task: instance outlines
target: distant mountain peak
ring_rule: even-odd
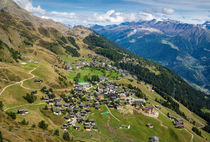
[[[203,23],[202,26],[207,29],[210,29],[210,21],[207,21]]]

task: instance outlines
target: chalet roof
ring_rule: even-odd
[[[94,122],[94,119],[90,119],[87,121],[91,122]]]
[[[63,117],[66,119],[69,119],[71,117],[68,115]]]
[[[159,138],[156,136],[152,136],[149,138],[150,142],[159,142]]]
[[[20,109],[19,108],[18,113],[23,112],[28,112],[28,110],[26,109]]]
[[[93,129],[97,129],[99,128],[95,125],[94,124]]]
[[[58,113],[60,113],[61,110],[56,108],[57,109],[53,109],[53,112]]]
[[[65,125],[64,125],[60,128],[63,129],[67,129],[69,127]]]
[[[62,106],[62,102],[56,102],[56,104],[54,105],[58,106]]]

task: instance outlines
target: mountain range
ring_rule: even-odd
[[[193,84],[199,88],[205,88],[202,90],[207,93],[210,88],[210,78],[209,74],[210,70],[210,39],[209,22],[206,22],[202,25],[196,25],[184,23],[172,20],[162,20],[162,21],[154,19],[150,21],[128,22],[117,25],[112,25],[104,26],[96,25],[91,28],[98,33],[103,35],[113,40],[122,46],[126,48],[132,52],[137,54],[142,57],[153,60],[160,64],[173,70],[189,82]]]

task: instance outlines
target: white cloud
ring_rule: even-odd
[[[156,19],[152,14],[144,12],[132,13],[127,13],[117,12],[114,10],[110,10],[105,13],[97,14],[99,13],[95,13],[94,12],[93,17],[89,17],[89,22],[94,22],[99,24],[103,24],[103,25],[108,23],[113,24],[118,24],[124,22],[129,22],[142,20],[143,21],[148,21],[154,19]]]
[[[33,5],[31,0],[12,0],[14,1],[21,7],[29,11],[42,18],[49,19],[66,24],[77,25],[85,25],[98,24],[102,25],[113,24],[118,24],[123,22],[142,21],[147,21],[155,19],[157,20],[168,19],[175,19],[186,22],[193,23],[198,23],[198,20],[193,20],[196,19],[200,19],[200,23],[205,20],[209,20],[209,15],[208,17],[204,16],[188,15],[184,14],[189,18],[182,18],[182,14],[178,15],[177,16],[177,11],[174,15],[175,11],[174,8],[178,8],[179,6],[188,8],[186,7],[188,6],[183,6],[184,4],[189,6],[190,8],[190,5],[195,5],[195,1],[194,3],[189,0],[179,0],[175,1],[163,0],[124,0],[127,1],[132,1],[155,6],[157,9],[150,8],[145,10],[144,12],[127,13],[123,12],[118,12],[114,10],[113,9],[103,13],[84,13],[78,14],[71,12],[63,12],[51,11],[47,11],[41,8],[41,6],[35,6]],[[198,2],[199,1],[204,1],[206,2],[207,0],[195,0],[197,4]],[[210,1],[206,3],[206,6],[210,5]],[[202,4],[198,4],[198,8],[200,5]],[[171,6],[175,6],[172,9]]]
[[[124,18],[123,13],[115,12],[115,10],[111,10],[107,11],[105,14],[101,14],[95,13],[94,14],[93,16],[96,21],[100,22],[104,22],[119,23],[124,22]]]
[[[76,14],[71,12],[67,13],[69,12],[59,12],[53,11],[46,14],[58,17],[69,18],[75,18],[76,16]]]
[[[137,13],[135,17],[136,17],[134,21],[140,21],[138,20],[147,21],[155,19],[158,19],[152,15],[153,14],[142,12],[138,12],[140,13]]]
[[[15,2],[22,8],[26,9],[27,11],[34,12],[42,14],[45,14],[47,12],[45,10],[40,7],[40,5],[36,7],[33,6],[31,1],[29,0],[12,0]]]
[[[172,14],[176,11],[174,9],[170,8],[163,8],[162,11],[163,14]]]
[[[76,14],[71,12],[61,12],[53,11],[49,12],[43,9],[38,5],[37,7],[33,6],[32,1],[30,0],[12,0],[15,2],[22,8],[30,12],[34,13],[38,16],[44,19],[52,19],[58,22],[67,23],[74,23],[76,18]]]

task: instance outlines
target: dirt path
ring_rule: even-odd
[[[25,80],[20,81],[20,86],[25,89],[28,90],[33,90],[31,89],[23,86],[23,85],[25,81],[30,80],[36,77],[35,76],[35,75],[32,74],[33,71],[37,69],[40,65],[38,66],[30,71],[29,71],[28,75],[29,74],[33,76],[27,79],[23,79]]]
[[[194,136],[190,131],[185,128],[184,128],[186,132],[187,132],[191,135],[191,139],[190,142],[193,142]],[[162,112],[162,111],[157,109],[161,114],[169,119],[167,115]],[[154,104],[153,107],[155,107]],[[172,121],[171,118],[170,120]]]
[[[15,136],[16,138],[21,139],[21,142],[26,142],[25,139],[24,139],[21,137],[12,133],[7,130],[4,130],[6,129],[0,126],[2,129],[11,135]]]
[[[15,85],[20,84],[21,87],[28,90],[30,89],[31,91],[31,89],[23,86],[24,81],[30,80],[34,78],[35,76],[31,73],[39,67],[38,65],[37,67],[36,67],[30,71],[29,72],[28,74],[32,75],[32,77],[28,78],[18,82],[16,82],[12,84],[6,86],[1,90],[0,95],[1,96],[6,89],[10,87]]]
[[[114,118],[119,122],[120,122],[120,120],[114,116],[110,110],[107,106],[108,105],[105,105],[110,115]]]
[[[40,103],[38,104],[28,104],[16,106],[14,107],[7,108],[3,111],[8,111],[8,110],[21,107],[26,106],[37,106],[47,104],[45,103]]]
[[[56,89],[53,91],[58,92],[71,91],[73,89],[69,88],[65,88],[61,89]]]
[[[193,142],[194,136],[194,135],[185,128],[184,127],[185,131],[186,131],[190,134],[191,134],[192,137],[191,138],[190,142]]]
[[[164,125],[162,121],[157,118],[155,118],[156,120],[160,122],[160,126],[164,127],[164,128],[168,129],[169,128],[165,125]]]

